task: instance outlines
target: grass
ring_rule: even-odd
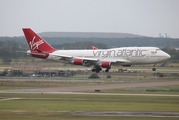
[[[30,120],[57,120],[62,119],[69,120],[73,119],[76,120],[89,120],[93,119],[98,120],[109,120],[107,119],[114,120],[118,119],[129,120],[127,119],[134,120],[169,120],[174,119],[172,120],[176,120],[179,118],[165,117],[132,117],[128,116],[124,117],[120,116],[75,116],[74,113],[87,112],[110,112],[114,111],[117,112],[122,111],[137,112],[179,112],[179,97],[171,97],[149,96],[118,96],[96,95],[88,95],[52,94],[12,94],[0,93],[0,114],[0,119],[12,120],[25,120],[23,119]],[[111,82],[85,82],[61,81],[0,81],[1,86],[0,89],[9,89],[16,88],[21,89],[25,87],[30,88],[35,88],[39,87],[43,88],[50,87],[75,86],[90,85],[107,84],[111,84]],[[147,93],[156,94],[160,93],[165,94],[178,94],[178,92],[158,92],[132,91],[126,91],[126,89],[114,89],[112,90],[102,90],[101,93],[126,93],[135,94],[140,93],[144,94]],[[173,86],[149,87],[150,88],[179,88],[178,84]],[[18,100],[1,101],[5,98],[21,98]],[[93,91],[86,91],[89,92],[95,92]]]
[[[165,89],[163,88],[170,89],[178,89],[179,87],[179,85],[174,85],[172,86],[165,86],[151,87],[136,88],[132,88],[128,89],[129,88],[123,89],[116,89],[102,90],[99,92],[104,93],[118,93],[133,94],[174,94],[179,95],[179,92],[160,92],[162,91],[156,92],[147,92],[144,90],[149,89]],[[95,92],[93,91],[84,91],[87,92]]]
[[[54,87],[59,88],[59,87],[76,86],[84,86],[97,85],[101,84],[99,85],[106,84],[111,84],[111,82],[104,82],[88,81],[74,81],[64,80],[51,81],[47,79],[48,80],[43,81],[39,80],[38,81],[28,80],[29,81],[23,80],[17,81],[9,80],[5,81],[7,80],[1,80],[0,83],[0,90],[17,89],[29,89],[34,88],[32,89],[41,88],[49,88]]]
[[[48,115],[44,114],[40,115],[33,114],[32,112],[32,115],[35,115],[36,115],[35,117],[33,117],[30,115],[28,114],[20,114],[22,113],[18,114],[14,115],[15,114],[10,115],[12,116],[11,118],[2,116],[0,117],[4,120],[25,120],[23,119],[28,120],[178,120],[178,118],[170,117],[162,118],[164,117],[158,118],[160,117],[127,117],[111,116],[103,116],[105,117],[98,116],[92,117],[94,116],[72,116],[67,114],[66,116],[66,114],[56,113],[52,112],[49,116],[49,113]]]
[[[113,111],[130,111],[149,112],[153,111],[158,112],[179,112],[179,100],[178,102],[179,97],[161,97],[143,96],[145,97],[140,96],[136,97],[137,96],[110,96],[88,95],[53,95],[47,94],[43,95],[39,94],[0,94],[1,97],[10,98],[26,98],[24,99],[19,100],[1,101],[0,104],[0,113],[1,119],[10,119],[17,120],[21,119],[32,120],[39,119],[37,120],[46,119],[54,119],[52,120],[59,119],[81,119],[87,120],[90,119],[100,119],[98,120],[107,119],[120,119],[118,118],[125,119],[129,119],[129,118],[133,120],[140,118],[140,117],[117,117],[112,116],[106,117],[96,117],[74,116],[73,113],[84,112],[103,112],[108,111],[106,112]],[[149,117],[141,117],[141,118],[146,119],[152,119]],[[170,118],[163,118],[168,120]],[[161,118],[157,118],[160,120]]]

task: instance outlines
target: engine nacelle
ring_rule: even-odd
[[[104,68],[111,68],[111,62],[101,62],[101,67]]]
[[[83,59],[73,59],[73,64],[78,65],[83,65]]]

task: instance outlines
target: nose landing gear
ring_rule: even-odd
[[[156,68],[152,68],[152,71],[156,71]]]
[[[153,65],[152,71],[156,71],[156,70],[155,66],[157,65]]]

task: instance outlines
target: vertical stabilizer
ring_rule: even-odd
[[[29,47],[31,51],[38,51],[47,53],[51,53],[55,51],[56,50],[43,39],[32,30],[29,28],[24,28],[22,29],[23,31],[25,36],[28,43]]]

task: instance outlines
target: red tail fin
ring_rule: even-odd
[[[23,28],[23,31],[29,46],[30,50],[33,51],[38,51],[50,53],[55,51],[56,50],[43,39],[32,30],[29,28]]]
[[[92,50],[96,50],[99,49],[94,46],[91,46]]]

